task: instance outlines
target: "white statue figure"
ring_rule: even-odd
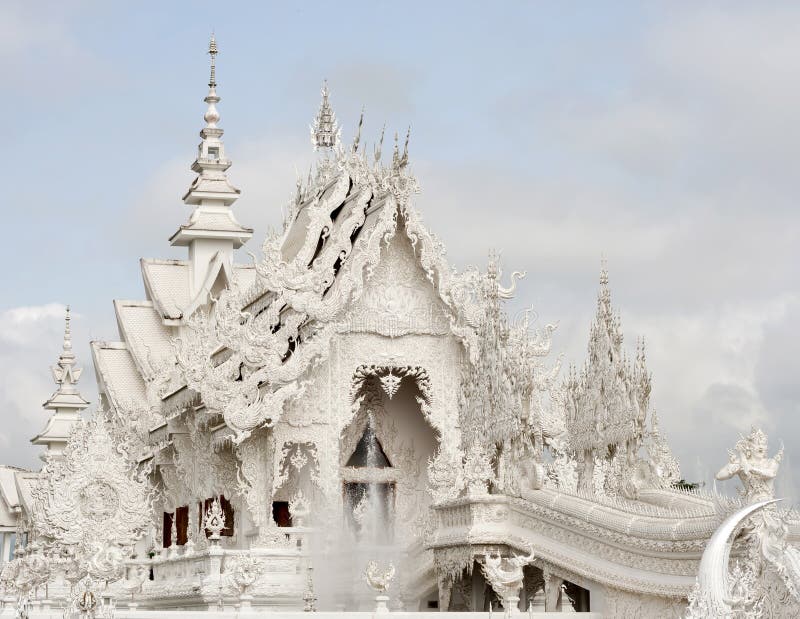
[[[377,594],[375,599],[376,603],[375,614],[380,615],[389,613],[388,604],[389,598],[386,593],[395,575],[395,566],[390,562],[386,570],[381,571],[376,561],[370,561],[367,565],[364,574],[364,579],[367,585],[374,590]]]
[[[533,561],[534,555],[532,551],[526,556],[519,556],[504,558],[498,553],[485,555],[485,561],[480,565],[485,578],[497,595],[502,598],[506,617],[518,614],[519,595],[524,581],[524,567]]]
[[[491,458],[486,447],[476,439],[468,446],[465,454],[463,466],[466,489],[468,496],[477,496],[484,495],[489,493],[489,485],[496,479],[491,464]]]
[[[774,498],[774,482],[783,454],[783,446],[773,458],[767,457],[768,441],[766,435],[759,429],[754,427],[748,437],[741,437],[737,443],[735,451],[729,449],[729,463],[717,473],[716,480],[726,480],[738,475],[744,487],[739,491],[748,502],[754,502]]]
[[[736,512],[725,521],[711,539],[701,561],[697,587],[691,597],[690,617],[703,616],[701,612],[737,612],[747,617],[760,615],[762,605],[767,604],[766,613],[776,603],[769,594],[770,587],[782,584],[791,597],[780,600],[779,605],[795,604],[800,614],[800,551],[788,542],[787,514],[780,514],[775,507],[765,507],[775,502],[773,485],[783,453],[783,448],[771,459],[767,454],[767,437],[761,430],[754,428],[747,437],[740,437],[735,451],[729,451],[729,462],[717,475],[717,479],[728,479],[737,475],[742,482],[741,495],[751,505]],[[751,523],[742,538],[747,548],[744,566],[740,566],[732,584],[725,571],[725,578],[713,575],[721,569],[718,565],[711,570],[709,563],[715,555],[714,544],[721,545],[716,535],[728,527],[728,538],[748,515]],[[726,565],[732,542],[729,540],[714,562]],[[723,590],[728,592],[722,603]]]
[[[306,519],[310,513],[310,502],[299,488],[295,494],[289,502],[289,509],[292,519],[292,523],[294,526],[301,527],[305,526]]]
[[[249,607],[252,597],[249,593],[250,587],[256,582],[263,572],[264,567],[261,562],[251,555],[248,554],[235,556],[226,562],[225,574],[229,582],[237,589],[242,607]]]
[[[148,579],[148,569],[146,565],[138,564],[130,567],[126,578],[122,585],[123,589],[130,594],[130,600],[128,603],[129,608],[136,608],[138,605],[136,601],[136,597],[142,590],[143,585]]]
[[[370,561],[365,569],[364,576],[365,581],[370,588],[381,594],[386,593],[395,575],[395,566],[390,562],[386,570],[380,571],[378,564],[374,561]]]
[[[124,561],[126,556],[122,548],[114,544],[108,544],[98,548],[89,558],[87,565],[88,572],[91,577],[104,581],[114,581],[122,577],[124,569]]]

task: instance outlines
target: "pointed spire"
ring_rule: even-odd
[[[409,125],[406,136],[402,155],[400,159],[400,166],[401,168],[405,167],[408,163],[408,152],[411,130],[411,126]]]
[[[600,286],[605,288],[608,284],[608,279],[607,260],[605,257],[601,257]]]
[[[374,160],[376,164],[379,162],[382,156],[382,151],[385,133],[385,129],[386,127],[385,122],[382,128],[380,137],[379,141],[374,150]]]
[[[56,390],[44,404],[43,408],[52,413],[43,431],[30,441],[36,445],[45,445],[49,454],[60,454],[67,442],[72,425],[80,419],[80,413],[90,404],[81,395],[77,388],[77,383],[82,373],[82,369],[75,367],[76,358],[72,349],[71,322],[70,309],[67,305],[65,312],[65,325],[61,352],[55,365],[51,367],[53,378],[58,386]]]
[[[73,367],[75,364],[75,356],[72,350],[71,332],[70,323],[71,319],[70,312],[70,307],[66,305],[65,318],[65,325],[62,350],[57,362],[51,369],[55,382],[59,385],[59,389],[54,396],[60,393],[67,393],[72,394],[77,393],[75,386],[81,375],[82,369]]]
[[[609,286],[609,277],[607,265],[607,261],[604,256],[601,260],[601,267],[599,280],[600,286],[598,296],[598,321],[602,316],[609,327],[618,321],[618,317],[614,317],[611,305],[611,294]]]
[[[338,143],[341,132],[338,122],[329,100],[330,93],[327,84],[327,80],[324,80],[321,91],[322,99],[319,110],[310,127],[312,144],[315,151],[321,149],[334,149]]]
[[[399,169],[400,164],[399,143],[399,137],[397,132],[395,130],[394,139],[394,146],[392,160],[392,168],[396,170]]]
[[[208,53],[210,56],[210,79],[208,84],[209,88],[209,92],[204,100],[208,106],[207,110],[204,116],[206,123],[206,128],[216,128],[220,117],[215,105],[221,100],[216,94],[216,85],[215,63],[218,50],[213,31],[210,39]]]
[[[356,135],[353,142],[352,151],[353,154],[356,154],[360,145],[361,133],[363,125],[365,108],[362,105],[362,108],[357,129]]]
[[[65,326],[62,355],[60,356],[60,360],[70,358],[74,360],[74,355],[72,351],[71,331],[70,324],[71,319],[70,312],[70,306],[67,304],[65,312]]]
[[[241,191],[230,183],[226,173],[232,162],[226,157],[222,137],[224,132],[218,125],[220,118],[217,108],[220,98],[217,94],[216,61],[219,49],[213,32],[208,47],[210,62],[209,90],[204,100],[207,106],[204,116],[205,125],[200,132],[201,141],[198,147],[198,155],[190,168],[198,174],[183,197],[184,204],[195,207],[188,222],[180,227],[170,239],[172,246],[190,246],[189,254],[192,264],[190,287],[193,296],[199,293],[206,282],[210,263],[217,252],[221,252],[226,262],[232,263],[232,250],[241,247],[252,235],[252,229],[243,227],[236,219],[230,207],[239,197]]]
[[[215,70],[215,60],[218,50],[216,43],[214,32],[212,32],[209,44],[209,50],[208,52],[211,57],[210,70],[210,75],[209,88],[213,89],[216,87]]]
[[[209,44],[210,68],[209,91],[203,101],[208,105],[204,117],[205,125],[200,132],[202,140],[198,148],[198,155],[191,167],[198,175],[183,198],[185,203],[191,205],[199,205],[205,202],[221,206],[230,206],[238,198],[240,191],[230,184],[226,172],[232,162],[226,158],[222,138],[224,131],[218,127],[220,116],[216,106],[221,100],[216,91],[216,57],[219,51],[215,37],[212,33]]]

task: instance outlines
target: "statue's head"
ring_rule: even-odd
[[[766,435],[758,428],[754,428],[751,434],[751,438],[754,451],[757,456],[766,456],[768,448],[768,440]]]
[[[768,446],[768,440],[766,434],[759,428],[753,427],[750,434],[746,437],[741,437],[737,444],[737,450],[743,454],[748,459],[762,459],[767,456]]]

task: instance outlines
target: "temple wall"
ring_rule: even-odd
[[[631,617],[657,617],[661,618],[682,617],[686,610],[687,600],[631,593],[623,590],[597,586],[592,592],[592,610],[601,613],[606,619],[627,619]]]
[[[381,255],[362,293],[339,323],[327,359],[312,369],[303,394],[287,404],[283,418],[273,430],[276,444],[275,474],[277,499],[288,500],[295,491],[291,477],[304,489],[325,496],[332,505],[340,505],[342,489],[342,470],[364,428],[363,412],[352,401],[365,374],[384,376],[389,372],[403,379],[394,398],[385,394],[367,404],[381,412],[376,417],[377,433],[398,473],[402,476],[398,507],[409,518],[427,509],[427,458],[435,452],[439,437],[458,443],[458,401],[463,353],[462,345],[452,334],[447,311],[421,267],[409,240],[402,229],[381,249]],[[286,447],[294,443],[312,445],[313,454],[304,453],[316,461],[317,471],[313,471],[306,465],[287,472],[293,462],[303,462],[299,448]],[[421,406],[416,397],[425,399]]]

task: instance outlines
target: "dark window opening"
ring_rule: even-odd
[[[366,467],[373,468],[384,468],[391,467],[391,463],[385,453],[380,442],[372,429],[371,425],[368,424],[353,453],[348,460],[346,466],[362,468]]]
[[[272,512],[273,518],[278,527],[292,527],[292,520],[288,501],[274,501],[272,504]]]
[[[575,612],[590,612],[590,591],[568,581],[564,581],[566,598],[562,600],[562,606],[571,604]]]
[[[165,548],[172,546],[171,531],[173,517],[173,513],[164,512],[163,515],[162,538],[163,546]]]
[[[177,541],[178,545],[184,545],[188,540],[188,506],[181,506],[176,509],[176,521]]]
[[[167,548],[171,547],[173,542],[172,535],[172,531],[173,519],[175,519],[177,537],[176,541],[177,545],[184,545],[188,540],[188,506],[177,507],[174,513],[163,512],[163,530],[162,535],[163,547]]]

